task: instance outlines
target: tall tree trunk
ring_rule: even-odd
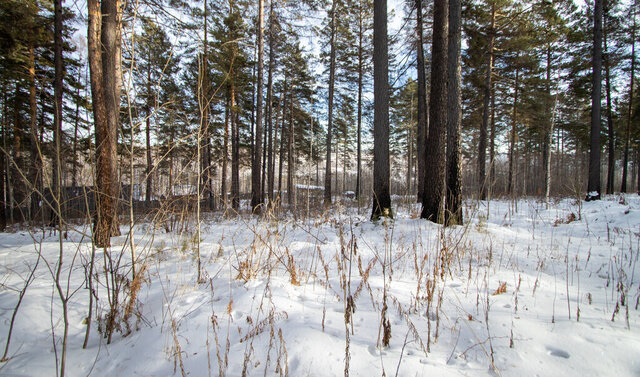
[[[278,196],[280,202],[282,199],[282,186],[283,168],[285,149],[285,134],[284,130],[285,126],[286,110],[287,88],[287,78],[285,75],[285,79],[284,86],[282,96],[282,103],[281,107],[282,111],[282,116],[280,120],[280,142],[279,161],[278,184]]]
[[[491,88],[491,102],[490,129],[489,152],[489,166],[488,187],[488,199],[490,200],[493,194],[494,187],[496,178],[495,155],[496,143],[495,145],[496,131],[496,127],[495,114],[496,110],[495,105],[495,84],[492,79]]]
[[[149,64],[147,72],[147,77],[146,88],[147,92],[145,108],[146,112],[145,126],[146,144],[146,164],[147,162],[146,171],[146,185],[145,200],[148,205],[150,203],[153,190],[153,177],[152,173],[153,169],[152,165],[151,136],[151,125],[150,125],[152,113],[151,81],[151,68]],[[149,56],[149,62],[151,57]]]
[[[269,127],[263,126],[263,139],[262,156],[261,179],[260,196],[264,203],[266,181],[267,181],[266,173],[267,163],[267,146],[268,148],[267,142],[268,134],[267,136],[268,128]]]
[[[389,93],[388,70],[388,46],[387,23],[387,0],[376,0],[374,4],[373,60],[374,66],[374,137],[373,198],[372,219],[377,219],[382,216],[394,217],[391,209],[390,186],[389,130]]]
[[[603,57],[605,68],[605,86],[607,109],[606,118],[607,116],[608,146],[608,167],[606,187],[606,194],[613,194],[614,190],[615,170],[615,134],[613,120],[611,94],[610,71],[610,57],[607,42],[608,32],[607,28],[608,14],[608,10],[603,14],[604,20],[603,34],[604,42],[604,52]]]
[[[448,64],[447,73],[447,143],[446,158],[447,168],[446,177],[445,224],[449,225],[458,224],[463,224],[462,199],[461,192],[462,188],[461,145],[461,0],[449,0],[449,12],[448,17],[449,21],[447,59]]]
[[[273,153],[272,170],[274,174],[274,204],[278,205],[280,201],[281,179],[281,167],[279,170],[277,195],[276,196],[275,183],[275,165],[276,155],[279,155],[278,160],[280,164],[282,156],[278,153],[281,146],[281,141],[279,142],[278,138],[279,132],[282,133],[280,129],[280,120],[283,115],[283,106],[280,105],[280,99],[278,99],[276,103],[277,109],[274,131],[274,143],[273,147],[274,149]],[[283,93],[280,98],[284,97],[285,92],[283,89]]]
[[[53,158],[53,175],[52,179],[53,187],[53,193],[58,200],[60,209],[64,208],[64,199],[61,195],[63,171],[61,151],[62,145],[62,125],[63,77],[64,73],[63,60],[63,42],[62,35],[63,29],[62,0],[55,0],[54,3],[54,95],[54,133],[55,155]],[[61,219],[53,218],[52,221],[59,224]],[[63,229],[58,229],[60,233]]]
[[[6,90],[3,95],[3,103],[1,131],[2,145],[4,152],[0,154],[0,232],[4,232],[7,224],[6,209],[6,204],[5,197],[7,197],[5,181],[8,169],[5,162],[7,157],[6,140],[7,118],[8,114],[7,107],[8,107]]]
[[[548,42],[546,52],[546,93],[548,102],[554,101],[553,107],[549,102],[547,106],[550,112],[548,116],[548,123],[545,128],[544,132],[543,149],[543,159],[542,163],[543,167],[544,193],[544,202],[548,205],[549,201],[551,181],[551,149],[553,130],[555,121],[556,103],[552,96],[551,89],[551,43]]]
[[[39,207],[38,203],[40,200],[37,191],[42,192],[40,184],[43,166],[43,160],[38,136],[39,134],[37,118],[36,84],[35,63],[35,52],[33,47],[29,47],[29,64],[28,68],[29,78],[29,97],[30,131],[29,135],[30,143],[30,151],[32,163],[28,172],[29,182],[25,182],[25,186],[30,187],[29,220],[34,220]]]
[[[228,204],[228,191],[227,184],[228,162],[229,136],[230,110],[229,98],[227,100],[225,110],[224,130],[223,143],[222,160],[221,183],[221,188],[222,204],[225,211]]]
[[[631,39],[632,43],[631,50],[631,69],[630,76],[629,99],[627,110],[627,117],[625,133],[622,179],[621,188],[621,192],[627,192],[627,169],[629,158],[629,154],[630,132],[633,106],[633,93],[635,69],[635,49],[636,27],[636,3],[634,0],[633,15],[633,23]]]
[[[17,213],[15,213],[16,207],[20,205],[24,199],[24,185],[20,184],[15,184],[15,182],[23,182],[15,165],[19,166],[23,166],[22,144],[23,132],[22,118],[19,111],[20,107],[19,101],[20,95],[20,83],[16,80],[13,98],[13,140],[12,150],[13,156],[7,156],[7,160],[8,164],[7,169],[7,191],[9,202],[9,218],[11,223],[21,218],[16,218]],[[6,134],[5,139],[6,142]]]
[[[267,89],[267,129],[268,127],[267,136],[267,144],[268,154],[266,163],[268,168],[267,175],[267,195],[269,207],[271,207],[273,203],[274,178],[273,163],[274,154],[273,151],[273,74],[275,58],[275,29],[274,24],[275,20],[274,7],[275,1],[271,0],[270,5],[269,28],[269,55]]]
[[[357,109],[357,165],[356,184],[355,195],[359,206],[362,193],[361,180],[362,168],[361,145],[362,105],[363,84],[364,62],[364,46],[363,48],[364,32],[363,8],[362,0],[359,0],[358,7],[358,64],[357,68],[358,72],[358,86]]]
[[[232,157],[231,194],[232,207],[235,211],[239,211],[240,201],[239,172],[240,163],[239,160],[239,130],[238,111],[236,111],[235,88],[235,77],[231,84],[231,99],[230,108],[231,114],[232,146]]]
[[[412,92],[411,98],[410,109],[411,109],[410,122],[408,126],[407,139],[407,165],[406,188],[406,195],[408,198],[411,194],[411,188],[413,165],[413,157],[414,135],[414,124],[413,115],[414,97]]]
[[[101,6],[103,25],[102,29],[103,59],[103,77],[105,92],[105,103],[107,111],[107,121],[110,134],[109,138],[113,141],[109,143],[110,149],[109,153],[111,162],[110,196],[113,201],[111,228],[111,236],[120,235],[118,216],[118,207],[120,192],[120,185],[118,172],[117,139],[120,125],[119,121],[120,111],[121,83],[121,31],[122,9],[120,0],[103,0]]]
[[[288,157],[287,166],[288,170],[287,175],[287,191],[288,203],[291,210],[295,213],[294,200],[295,202],[294,172],[295,174],[294,159],[294,139],[295,141],[294,110],[293,106],[294,104],[294,92],[292,87],[290,92],[290,96],[289,115],[290,119],[288,131],[288,151],[287,155]]]
[[[447,78],[448,0],[434,2],[431,82],[431,87],[429,109],[430,120],[425,151],[425,161],[429,162],[426,166],[424,180],[421,218],[440,223],[444,222],[443,207],[445,172],[445,135],[447,124]]]
[[[636,190],[639,196],[640,194],[640,151],[637,150],[636,153],[636,159],[637,169],[635,170],[637,173],[637,181]]]
[[[211,203],[210,197],[212,191],[210,175],[211,164],[210,161],[209,118],[210,85],[208,75],[209,71],[208,62],[208,11],[207,0],[204,1],[204,32],[203,49],[201,69],[201,83],[199,103],[201,114],[201,122],[198,137],[198,146],[200,151],[199,172],[199,177],[198,184],[201,189],[198,190],[198,198],[199,204],[205,197],[205,207],[209,207]]]
[[[417,94],[418,98],[417,129],[417,177],[418,183],[417,200],[422,201],[424,178],[424,174],[426,167],[426,159],[425,148],[428,129],[427,118],[426,80],[425,69],[425,61],[423,48],[424,44],[422,5],[422,0],[416,0],[417,22],[416,32],[417,34],[417,77],[418,85]]]
[[[336,6],[337,0],[332,0],[332,3],[330,19],[330,65],[329,76],[328,99],[328,116],[327,127],[326,150],[325,186],[324,189],[324,206],[326,207],[330,205],[332,201],[331,162],[332,130],[333,124],[333,111],[334,93],[336,57],[335,47],[336,41]]]
[[[96,0],[88,0],[88,52],[94,121],[95,125],[96,159],[96,215],[94,219],[93,239],[96,247],[110,247],[110,237],[119,234],[117,215],[117,202],[119,194],[117,168],[117,156],[116,152],[120,81],[119,74],[120,70],[120,20],[121,12],[119,0],[104,0],[100,3]]]
[[[599,200],[601,191],[600,176],[600,157],[601,151],[600,140],[601,118],[601,85],[602,55],[602,40],[603,32],[602,28],[603,20],[603,0],[595,0],[593,43],[592,74],[593,83],[592,88],[592,104],[591,119],[590,142],[589,168],[587,194],[585,200]]]
[[[263,66],[264,44],[264,0],[258,0],[259,5],[258,14],[258,50],[257,99],[256,114],[257,114],[253,155],[251,174],[252,191],[251,208],[254,213],[260,213],[263,202],[261,186],[262,146],[263,120]]]
[[[76,106],[74,124],[74,131],[72,151],[73,164],[72,167],[72,187],[77,187],[77,174],[79,161],[78,154],[78,137],[80,118],[79,114],[80,110],[80,86],[78,86],[76,92]],[[81,82],[81,71],[79,69],[78,82]]]
[[[486,180],[486,160],[487,134],[489,119],[490,102],[493,70],[494,56],[495,28],[496,13],[495,9],[495,5],[492,1],[491,8],[491,17],[488,35],[489,39],[487,57],[487,64],[484,82],[484,90],[483,109],[482,122],[480,130],[478,161],[478,178],[479,200],[486,200],[487,196],[487,189],[488,183]]]
[[[519,79],[520,67],[517,65],[514,87],[514,97],[512,113],[512,121],[510,137],[509,154],[509,167],[507,188],[507,192],[510,196],[514,194],[516,186],[515,178],[516,166],[516,147],[517,125],[517,110],[519,87]]]

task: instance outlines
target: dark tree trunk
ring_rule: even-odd
[[[607,116],[608,146],[608,166],[606,188],[606,194],[614,194],[615,166],[615,135],[613,117],[611,95],[610,70],[610,59],[607,41],[608,33],[607,29],[608,11],[604,13],[604,25],[603,29],[604,45],[604,54],[603,56],[605,68],[605,86],[607,110],[606,118]]]
[[[261,186],[262,146],[263,120],[263,66],[264,44],[264,0],[259,0],[258,19],[258,62],[257,87],[256,126],[254,134],[255,138],[254,145],[252,167],[251,175],[252,181],[252,189],[251,208],[254,213],[260,213],[263,202]]]
[[[52,179],[53,187],[53,192],[56,197],[59,204],[57,210],[62,210],[64,203],[61,196],[61,190],[63,175],[61,150],[62,146],[62,119],[63,81],[64,70],[63,63],[63,44],[62,35],[63,29],[62,0],[54,0],[54,67],[55,71],[54,76],[54,133],[55,155],[53,158],[53,175]],[[51,220],[58,225],[60,222],[56,215]]]
[[[463,224],[462,199],[461,193],[462,187],[461,146],[461,0],[449,0],[449,25],[447,59],[448,63],[447,80],[447,153],[446,159],[447,167],[446,177],[445,224],[449,225],[458,224]]]
[[[278,172],[278,180],[277,195],[275,192],[275,187],[274,188],[274,204],[278,205],[280,204],[281,194],[282,164],[282,132],[280,124],[280,120],[284,115],[284,101],[282,105],[278,99],[277,105],[278,109],[276,117],[274,135],[274,151],[273,166],[272,170],[274,171],[274,186],[275,186],[275,165],[276,154],[278,154],[279,171]],[[280,98],[285,98],[286,91],[283,88],[283,92]],[[280,140],[277,138],[280,132]],[[285,89],[286,87],[286,81],[285,83]]]
[[[509,167],[507,188],[507,192],[510,196],[514,194],[516,186],[515,178],[516,166],[516,147],[517,125],[517,110],[519,86],[519,74],[520,72],[519,67],[516,67],[516,73],[514,87],[514,97],[512,113],[512,121],[510,137],[509,154]]]
[[[417,34],[417,77],[418,85],[417,94],[418,98],[417,121],[417,177],[418,184],[417,200],[422,201],[424,178],[424,173],[426,168],[425,151],[426,140],[428,128],[427,121],[426,77],[425,76],[425,61],[423,48],[424,44],[423,22],[422,9],[422,0],[416,0],[417,22],[416,32]]]
[[[267,171],[267,195],[269,207],[271,207],[273,203],[274,178],[273,163],[274,154],[273,151],[273,75],[275,56],[275,32],[274,24],[275,20],[274,9],[274,5],[275,1],[271,1],[270,4],[269,29],[269,55],[267,89],[267,111],[266,115],[267,119],[267,144],[268,154],[266,163],[268,168]]]
[[[145,108],[146,108],[145,130],[146,140],[146,160],[147,164],[146,169],[146,187],[145,200],[147,204],[150,203],[153,190],[152,166],[151,135],[151,128],[150,121],[152,114],[151,81],[150,64],[147,73],[147,84],[146,82],[147,95]]]
[[[406,188],[406,195],[408,198],[411,194],[411,188],[413,165],[413,159],[414,133],[413,106],[414,98],[412,92],[410,108],[411,110],[410,122],[408,127],[407,138],[407,165]]]
[[[38,137],[39,133],[38,127],[37,114],[36,84],[35,63],[35,56],[34,47],[29,48],[29,64],[28,68],[29,78],[29,117],[30,121],[29,126],[30,151],[32,163],[28,171],[28,182],[24,182],[25,186],[29,188],[30,195],[29,216],[29,220],[34,220],[39,207],[37,203],[41,200],[38,195],[38,191],[42,192],[40,183],[43,165],[43,161]]]
[[[240,163],[239,160],[239,146],[240,142],[239,137],[239,129],[238,112],[236,111],[235,90],[235,77],[231,84],[230,93],[231,97],[230,110],[231,114],[232,146],[231,145],[232,153],[231,182],[231,197],[232,207],[235,211],[239,211],[240,201],[239,172]]]
[[[264,129],[263,136],[262,158],[261,179],[261,185],[260,196],[264,202],[267,177],[266,178],[267,166],[267,142],[268,134],[267,136],[268,127],[263,125],[263,131]]]
[[[78,137],[80,118],[80,102],[81,104],[80,95],[80,86],[78,86],[76,92],[76,106],[74,124],[74,129],[72,151],[72,155],[73,161],[71,177],[72,181],[72,187],[77,187],[77,181],[78,159]],[[81,73],[79,73],[78,78],[78,82],[81,82]]]
[[[548,117],[549,119],[544,132],[542,164],[543,166],[544,196],[545,204],[549,202],[551,179],[551,148],[553,131],[555,120],[556,101],[552,98],[551,87],[551,44],[549,43],[546,50],[546,91],[549,113]],[[552,100],[554,104],[551,105]]]
[[[3,96],[3,100],[2,127],[1,133],[2,141],[2,146],[5,152],[0,154],[0,232],[4,232],[6,228],[7,222],[6,213],[5,188],[5,182],[7,171],[7,167],[5,163],[6,155],[7,151],[6,146],[6,140],[5,136],[7,125],[7,117],[8,113],[7,109],[8,108],[6,91]]]
[[[236,107],[236,88],[235,86],[237,77],[234,69],[233,62],[237,53],[237,45],[234,44],[232,62],[229,71],[229,76],[230,80],[229,85],[229,115],[231,126],[231,205],[233,210],[237,213],[240,208],[239,171],[239,132],[238,113]],[[233,9],[234,5],[233,1],[229,1],[229,16],[233,16]]]
[[[331,205],[332,200],[331,163],[331,155],[333,111],[334,94],[335,68],[336,52],[335,54],[336,32],[336,4],[337,0],[332,0],[330,28],[330,65],[329,76],[328,99],[328,116],[327,127],[326,150],[325,186],[324,187],[324,207]]]
[[[484,89],[483,109],[482,122],[480,130],[478,161],[478,178],[479,200],[486,200],[487,196],[487,189],[488,183],[486,180],[486,161],[487,135],[489,119],[490,102],[493,70],[494,54],[495,28],[495,21],[496,17],[495,4],[491,4],[491,19],[488,34],[489,42],[487,56],[487,64],[483,91]]]
[[[288,159],[287,164],[287,197],[289,206],[291,210],[295,212],[295,199],[294,176],[295,169],[294,154],[294,139],[295,135],[293,107],[294,92],[292,86],[290,93],[289,118],[290,117],[288,132],[288,150],[287,155]]]
[[[631,66],[630,79],[629,100],[627,110],[627,119],[626,123],[625,136],[623,160],[623,167],[621,188],[621,192],[627,192],[627,169],[629,158],[629,150],[631,123],[633,106],[633,93],[635,69],[635,49],[636,27],[636,8],[634,5],[633,12],[633,23],[631,41],[632,39],[631,54]]]
[[[284,130],[285,126],[286,110],[287,88],[287,79],[285,75],[285,82],[282,97],[282,103],[281,107],[282,111],[282,116],[280,120],[280,142],[279,161],[278,184],[278,196],[280,202],[282,199],[282,186],[283,168],[285,149],[285,134]]]
[[[224,130],[223,141],[222,161],[221,182],[221,190],[222,204],[225,209],[228,204],[228,193],[227,180],[228,166],[229,144],[229,136],[230,110],[230,106],[229,99],[227,99],[225,110]]]
[[[355,195],[359,207],[362,193],[361,180],[362,165],[361,150],[361,136],[362,114],[363,75],[364,67],[364,55],[363,51],[364,49],[363,45],[364,33],[362,0],[360,0],[358,4],[359,17],[358,18],[358,86],[357,109],[357,165],[356,184]]]
[[[491,102],[490,129],[489,152],[489,175],[487,180],[488,184],[488,199],[490,200],[493,194],[495,182],[496,169],[495,164],[495,146],[496,131],[495,110],[496,112],[495,103],[495,84],[492,79],[491,88]]]
[[[201,123],[198,137],[198,141],[200,149],[200,164],[199,179],[198,183],[202,189],[198,192],[203,196],[197,200],[205,199],[205,208],[212,209],[213,189],[211,175],[211,158],[209,128],[209,116],[210,86],[208,75],[209,71],[208,60],[208,12],[207,1],[205,0],[204,5],[204,34],[202,64],[202,86],[200,90]]]
[[[374,33],[373,37],[374,89],[374,137],[373,198],[372,219],[377,219],[382,216],[394,217],[391,209],[390,186],[389,134],[389,94],[388,71],[388,46],[387,23],[387,0],[379,0],[374,2]]]
[[[602,0],[595,0],[593,43],[592,74],[593,83],[592,88],[592,104],[591,119],[590,142],[589,168],[587,194],[585,200],[599,200],[601,192],[600,173],[600,157],[601,151],[600,140],[601,118],[601,81],[602,59],[602,42],[603,32],[602,28],[603,8]]]
[[[425,166],[421,218],[440,223],[444,222],[443,211],[443,205],[445,177],[445,135],[447,124],[447,68],[448,0],[434,2],[432,54],[431,85],[429,109],[429,117],[430,121],[425,150],[425,161],[429,162]]]

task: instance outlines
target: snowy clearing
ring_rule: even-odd
[[[62,292],[70,292],[67,376],[116,376],[229,375],[343,376],[348,359],[350,376],[479,376],[492,375],[515,376],[640,376],[640,299],[640,198],[630,194],[582,204],[566,198],[548,208],[533,199],[513,203],[505,201],[466,203],[465,217],[471,219],[468,225],[446,228],[415,218],[419,208],[397,208],[397,219],[385,224],[368,222],[368,209],[359,215],[355,209],[343,209],[310,219],[258,221],[247,216],[234,219],[210,219],[203,221],[200,248],[204,282],[197,283],[197,235],[194,228],[166,233],[162,225],[136,224],[134,241],[140,285],[132,301],[129,227],[122,227],[123,236],[115,238],[110,256],[120,258],[121,288],[116,330],[109,345],[102,335],[109,307],[104,251],[97,248],[94,288],[98,299],[86,350],[82,348],[89,305],[86,270],[91,253],[87,227],[70,230],[64,243],[64,261],[61,273]],[[41,247],[42,257],[16,317],[7,361],[0,364],[1,376],[54,376],[61,355],[63,330],[62,305],[53,281],[59,256],[59,240],[50,231],[21,231],[0,234],[0,343],[4,349],[14,307]],[[382,346],[386,326],[391,336],[389,347]]]

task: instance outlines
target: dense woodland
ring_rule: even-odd
[[[373,217],[392,216],[391,198],[423,202],[422,218],[462,223],[461,198],[482,199],[519,196],[597,198],[601,194],[636,190],[640,185],[640,103],[635,79],[638,4],[634,1],[504,0],[405,1],[396,3],[392,13],[385,2],[368,0],[272,1],[90,0],[72,3],[59,0],[0,0],[0,81],[1,93],[0,226],[25,222],[61,225],[73,217],[93,218],[96,245],[108,245],[109,236],[117,233],[118,216],[181,206],[191,211],[258,212],[275,209],[329,208],[340,200],[373,207]]]

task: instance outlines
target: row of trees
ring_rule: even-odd
[[[338,194],[351,190],[359,201],[374,196],[374,217],[390,212],[391,193],[415,196],[423,203],[422,216],[437,221],[462,222],[460,207],[462,190],[481,199],[499,196],[570,194],[586,188],[587,153],[591,144],[593,182],[600,183],[599,136],[607,150],[606,192],[627,191],[637,178],[639,130],[635,76],[636,2],[604,1],[601,14],[596,3],[581,7],[568,0],[520,2],[509,0],[437,1],[409,0],[404,3],[400,29],[388,33],[386,4],[369,0],[279,1],[121,2],[113,0],[89,0],[87,10],[65,8],[63,2],[0,0],[1,33],[2,141],[0,223],[42,218],[43,208],[52,206],[68,192],[62,188],[95,186],[97,215],[95,228],[97,244],[108,244],[108,236],[117,230],[118,198],[124,194],[145,200],[150,208],[158,198],[197,194],[205,211],[219,208],[238,211],[249,192],[253,212],[282,202],[295,206],[298,183],[309,189],[323,187],[322,201],[328,207]],[[603,116],[596,112],[601,100],[590,96],[603,94]],[[598,69],[596,46],[602,48],[602,69]],[[601,25],[602,41],[593,40]],[[600,91],[598,73],[605,77]],[[601,191],[589,183],[588,192]],[[86,41],[80,36],[86,27]]]

